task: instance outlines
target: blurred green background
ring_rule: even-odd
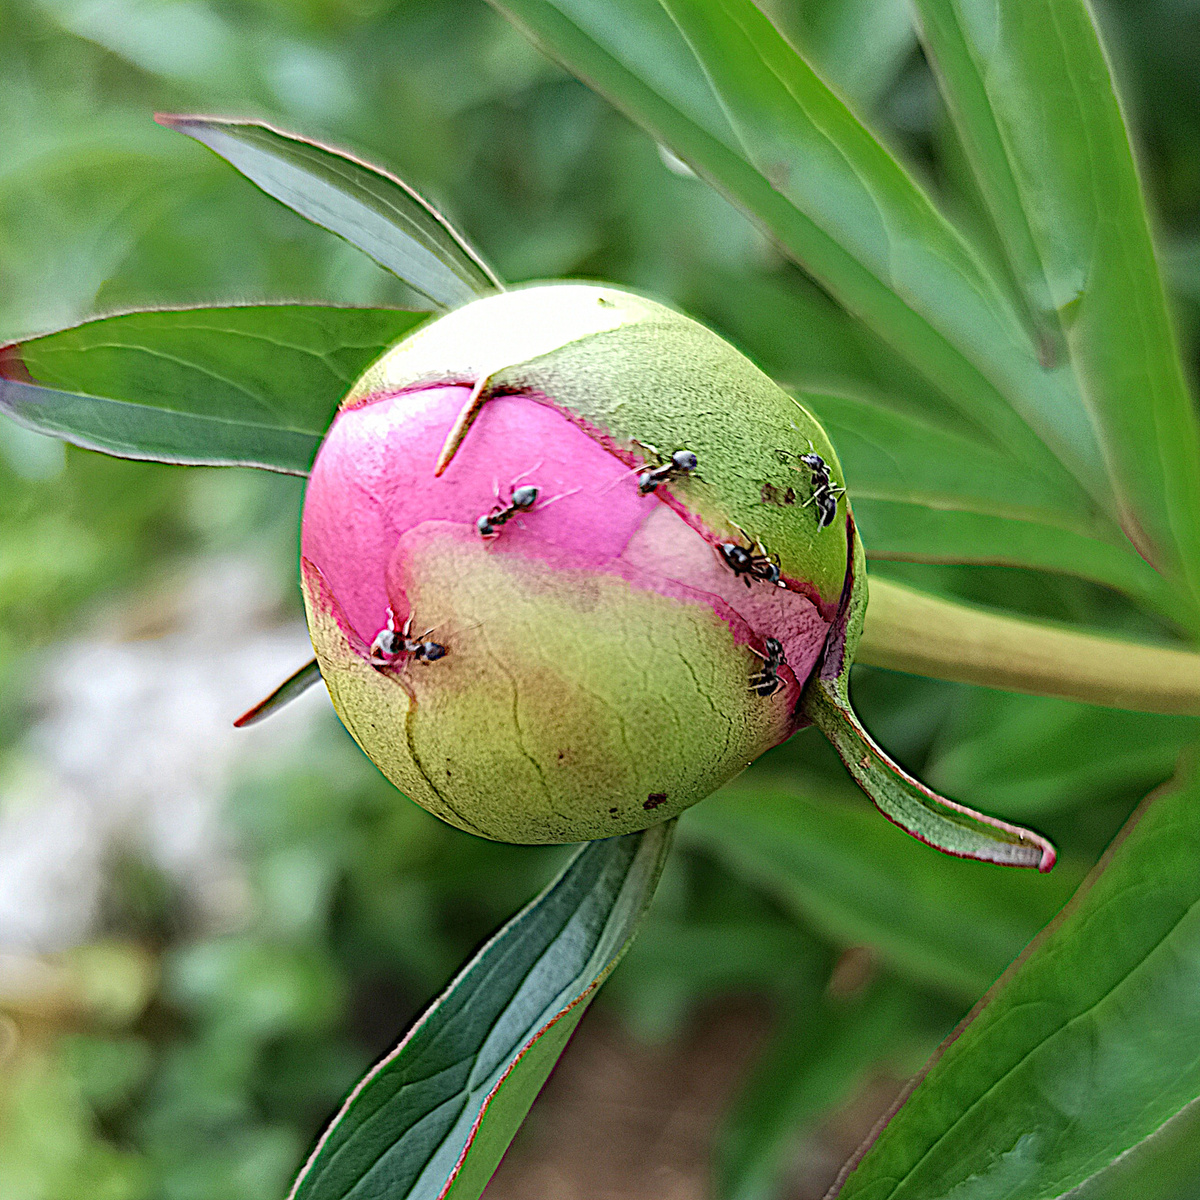
[[[447,828],[391,790],[341,731],[322,693],[244,735],[228,723],[307,657],[294,576],[300,481],[254,474],[117,463],[0,423],[0,439],[0,1197],[10,1200],[265,1200],[282,1195],[323,1120],[476,944],[550,878],[564,852],[491,845]],[[509,280],[585,275],[639,287],[708,320],[787,384],[929,398],[730,205],[475,0],[4,0],[0,23],[0,343],[126,307],[282,299],[404,306],[404,288],[354,250],[275,205],[207,152],[152,123],[155,109],[263,117],[387,164],[438,202]],[[1065,898],[1142,796],[1166,778],[1197,724],[859,670],[854,693],[866,723],[904,763],[965,802],[1035,825],[1059,841],[1064,863],[1047,880],[942,859],[877,819],[816,735],[800,734],[688,817],[644,933],[588,1018],[489,1191],[488,1197],[816,1197],[911,1073]],[[1195,0],[1115,0],[1098,7],[1136,135],[1190,363],[1200,308],[1200,15]],[[969,227],[975,204],[904,0],[772,0],[767,11]],[[1150,620],[1100,588],[1024,571],[882,564],[874,569],[985,603],[1154,636]],[[1183,1198],[1199,1194],[1196,1121],[1174,1126],[1167,1153],[1134,1164]]]

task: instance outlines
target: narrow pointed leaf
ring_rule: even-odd
[[[1200,872],[1200,784],[1190,763],[1176,782],[1148,801],[1084,889],[950,1040],[838,1191],[840,1200],[927,1200],[931,1197],[968,1197],[972,1200],[1048,1200],[1066,1195],[1140,1145],[1200,1095]]]
[[[1043,872],[1052,869],[1056,856],[1053,845],[1034,832],[972,810],[934,792],[910,776],[876,744],[855,716],[844,687],[834,680],[817,678],[810,682],[804,694],[804,712],[829,740],[852,776],[884,816],[917,839],[948,854],[1016,867],[1034,867]]]
[[[398,178],[343,151],[304,139],[260,122],[227,120],[202,116],[158,114],[159,123],[194,138],[222,157],[262,190],[303,217],[344,238],[439,307],[449,309],[502,288],[498,278],[451,225],[430,203]]]
[[[1038,834],[978,812],[940,796],[910,776],[876,744],[860,723],[849,701],[848,682],[855,653],[863,638],[868,599],[865,556],[852,515],[846,516],[849,562],[839,608],[827,635],[820,662],[804,688],[799,711],[827,737],[855,781],[888,819],[921,841],[948,854],[1010,866],[1035,867],[1044,872],[1052,869],[1057,855],[1052,845]]]
[[[1064,347],[1110,470],[1131,536],[1146,547],[1151,560],[1183,562],[1193,590],[1200,593],[1200,434],[1171,327],[1128,134],[1094,20],[1084,0],[997,4],[992,0],[916,0],[925,40],[984,198],[1013,271],[1050,343]]]
[[[123,457],[192,464],[252,466],[304,475],[342,397],[366,366],[427,315],[400,310],[335,308],[303,305],[266,305],[137,312],[93,320],[69,329],[0,348],[0,410],[27,426],[82,446]]]
[[[391,1200],[477,1200],[589,1002],[626,949],[653,894],[671,839],[673,824],[583,846],[556,881],[484,946],[399,1044],[359,1084],[320,1141],[291,1191],[292,1200],[346,1200],[349,1196],[385,1195]]]
[[[1053,480],[1063,476],[1062,459],[1101,507],[1114,507],[1101,453],[1068,369],[1045,368],[1022,316],[909,174],[800,58],[749,0],[493,0],[514,21],[755,217],[835,298],[924,373],[979,430]]]
[[[317,659],[313,658],[289,677],[264,699],[245,712],[233,722],[236,728],[248,727],[272,715],[287,704],[304,693],[322,678]]]

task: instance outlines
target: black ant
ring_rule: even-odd
[[[656,467],[643,469],[639,472],[638,491],[640,495],[647,495],[655,491],[660,484],[689,475],[697,469],[698,461],[696,454],[688,450],[678,450],[671,455],[670,460]]]
[[[480,517],[477,522],[477,529],[482,538],[489,539],[498,536],[500,527],[520,513],[529,511],[538,500],[539,490],[536,486],[524,485],[512,489],[509,505],[497,503],[488,514]]]
[[[781,579],[781,572],[776,555],[768,555],[764,547],[757,540],[750,550],[736,543],[721,543],[716,546],[725,563],[737,576],[742,577],[747,588],[751,587],[751,580],[756,579],[782,587],[786,586]]]
[[[835,485],[831,480],[829,466],[821,456],[815,452],[810,441],[810,451],[795,457],[811,472],[812,495],[801,506],[816,505],[818,529],[829,527],[836,517],[838,498],[846,492],[845,486]],[[779,451],[781,457],[792,458],[791,452]]]
[[[407,620],[399,634],[393,629],[394,619],[389,608],[388,626],[377,635],[370,649],[370,663],[377,669],[392,666],[402,656],[406,656],[405,665],[410,661],[431,662],[439,660],[447,654],[447,649],[443,644],[427,640],[431,629],[415,639],[411,636],[412,614]]]
[[[765,642],[766,655],[749,646],[750,651],[763,660],[763,667],[750,677],[750,690],[760,697],[768,698],[774,695],[784,686],[784,681],[778,677],[778,668],[787,665],[783,644],[774,637],[766,637]]]

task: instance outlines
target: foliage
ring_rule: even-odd
[[[993,5],[919,0],[922,34],[940,92],[898,4],[829,0],[770,12],[806,52],[801,60],[748,0],[504,0],[515,20],[671,149],[658,149],[479,6],[448,0],[393,9],[332,0],[293,6],[94,5],[21,1],[0,14],[0,118],[13,134],[0,153],[0,327],[28,371],[0,396],[6,406],[72,402],[64,418],[84,445],[103,444],[96,429],[77,433],[88,396],[176,410],[205,392],[80,350],[88,330],[31,338],[117,308],[293,299],[382,310],[421,306],[419,296],[344,243],[295,219],[199,149],[147,122],[150,109],[254,110],[357,147],[446,199],[505,279],[591,274],[649,289],[707,317],[813,402],[840,447],[875,578],[1116,635],[1169,644],[1200,629],[1197,433],[1108,64],[1082,0]],[[606,996],[643,1033],[669,1034],[700,998],[739,985],[770,995],[787,1018],[719,1140],[720,1186],[728,1196],[771,1195],[793,1140],[879,1064],[903,1065],[951,1026],[1052,916],[1146,791],[1170,777],[1196,723],[864,670],[855,681],[866,723],[911,766],[990,813],[1039,823],[1065,853],[1047,879],[942,860],[865,815],[830,755],[803,734],[682,821],[659,901]],[[170,894],[136,871],[114,880],[115,930],[161,965],[161,982],[118,1013],[85,1006],[73,1035],[23,1039],[3,1091],[6,1119],[0,1148],[0,1190],[15,1196],[211,1197],[280,1195],[325,1115],[476,942],[547,881],[560,854],[477,843],[399,802],[333,731],[297,764],[245,783],[230,805],[252,871],[256,916],[238,934],[192,936]],[[952,1041],[845,1185],[844,1196],[1052,1197],[1068,1192],[1183,1200],[1194,1180],[1169,1169],[1196,1141],[1186,1044],[1195,1039],[1194,785],[1186,769],[1114,849],[1103,870]],[[293,535],[265,478],[225,523],[197,511],[198,476],[54,449],[4,421],[0,671],[9,680],[39,668],[23,647],[57,638],[88,599],[145,574],[165,557],[248,544],[285,561]],[[1185,6],[1149,0],[1113,9],[1110,27],[1183,294],[1184,330],[1194,318],[1196,106],[1197,69],[1166,37]],[[827,991],[838,950],[866,944],[879,956],[880,978],[849,1005]],[[334,348],[330,381],[292,397],[310,440],[355,360]],[[142,323],[125,348],[143,352],[177,317],[163,313],[105,323],[103,334]],[[336,309],[221,309],[228,320],[302,319]],[[311,443],[285,446],[271,464],[302,471]],[[694,168],[752,215],[767,237],[689,173]],[[233,461],[236,454],[179,451],[173,461]],[[51,1155],[37,1129],[53,1121],[64,1132]],[[478,1195],[479,1174],[451,1194]]]

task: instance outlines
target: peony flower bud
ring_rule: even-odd
[[[527,843],[576,841],[627,833],[676,816],[803,725],[801,693],[852,590],[865,587],[835,453],[815,419],[740,353],[702,325],[651,301],[608,286],[566,284],[531,287],[481,299],[434,321],[383,356],[350,392],[317,456],[304,505],[301,574],[314,647],[337,712],[366,753],[404,793],[453,825],[488,838]],[[838,660],[852,656],[845,618],[837,624]]]

